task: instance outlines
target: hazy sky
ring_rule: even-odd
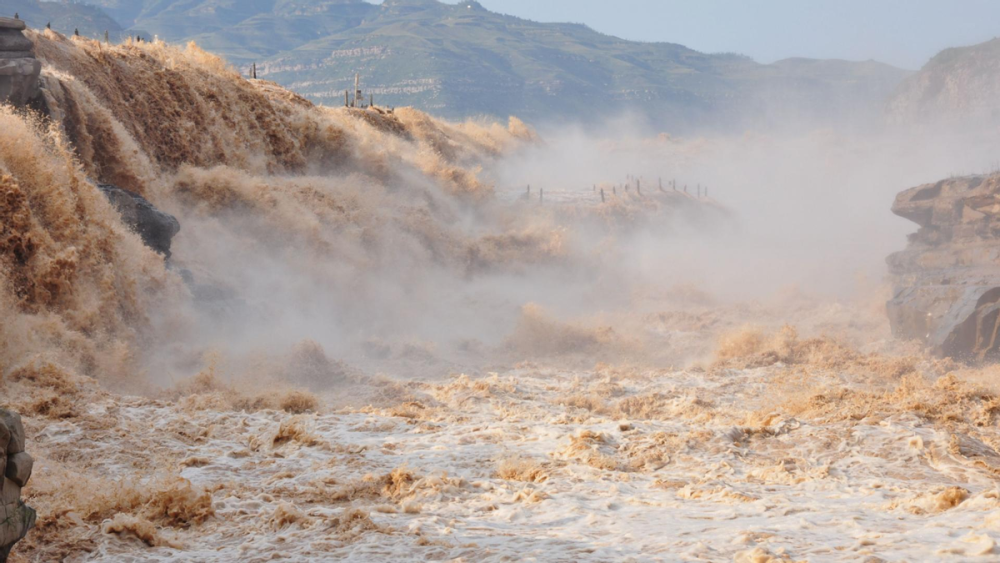
[[[584,23],[601,32],[633,40],[674,42],[705,52],[740,52],[763,63],[793,56],[859,60],[874,59],[907,68],[918,68],[942,48],[978,43],[1000,35],[1000,0],[479,0],[487,9],[539,21],[567,21]]]

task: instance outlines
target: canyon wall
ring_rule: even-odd
[[[907,248],[890,256],[888,262],[895,286],[894,297],[888,304],[888,312],[894,335],[900,338],[922,340],[937,354],[967,360],[997,359],[999,349],[998,330],[1000,326],[1000,249],[997,238],[1000,231],[1000,176],[972,176],[950,179],[909,189],[898,195],[892,208],[894,213],[918,224],[921,228],[910,236]]]

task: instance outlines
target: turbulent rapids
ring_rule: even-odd
[[[1000,402],[995,369],[929,357],[916,344],[891,340],[882,285],[861,280],[844,296],[818,296],[789,284],[751,295],[719,291],[739,274],[709,274],[708,259],[748,272],[783,271],[779,261],[746,256],[738,213],[694,187],[687,192],[659,179],[621,184],[602,176],[575,185],[569,170],[539,173],[548,183],[542,198],[525,191],[550,143],[520,121],[450,123],[408,108],[321,108],[266,80],[249,80],[197,46],[175,47],[157,41],[116,45],[28,30],[41,70],[42,99],[29,110],[0,105],[0,406],[21,412],[36,469],[22,496],[37,512],[37,527],[17,546],[13,560],[324,560],[603,561],[612,560],[861,561],[995,557],[1000,533]],[[98,185],[112,185],[140,197],[180,225],[166,251],[154,250]],[[734,150],[728,144],[661,138],[639,142],[668,173],[698,169],[694,161]],[[637,146],[609,143],[599,148],[609,157]]]

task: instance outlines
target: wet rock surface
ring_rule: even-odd
[[[24,429],[19,416],[11,411],[0,409],[0,462],[0,466],[3,470],[2,485],[0,489],[0,562],[5,562],[15,544],[22,539],[35,524],[36,512],[21,500],[21,490],[27,483],[32,473],[33,459],[24,450],[25,438]]]
[[[142,196],[110,184],[98,184],[98,188],[122,216],[124,222],[139,235],[147,246],[168,258],[171,254],[170,250],[172,238],[180,231],[180,225],[175,217],[158,209]]]
[[[886,306],[894,335],[900,338],[922,340],[936,354],[964,360],[980,361],[1000,358],[1000,176],[972,176],[945,180],[909,189],[898,195],[892,208],[894,213],[918,224],[921,228],[910,236],[907,248],[890,256],[887,260],[894,284],[894,296]]]
[[[0,103],[8,102],[18,106],[25,105],[39,94],[39,86],[38,82],[41,69],[41,65],[32,52],[33,44],[22,33],[26,26],[22,20],[0,17]]]

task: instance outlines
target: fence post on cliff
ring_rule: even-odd
[[[641,180],[637,179],[636,180],[636,185],[637,193],[640,197],[642,196],[641,191]]]
[[[602,204],[605,203],[605,195],[604,190],[602,187],[600,191],[601,200]]]
[[[104,33],[104,39],[106,44],[110,44],[109,37],[109,33],[107,29]]]
[[[544,202],[543,200],[544,194],[544,188],[540,188],[539,191],[539,200],[540,204]]]

